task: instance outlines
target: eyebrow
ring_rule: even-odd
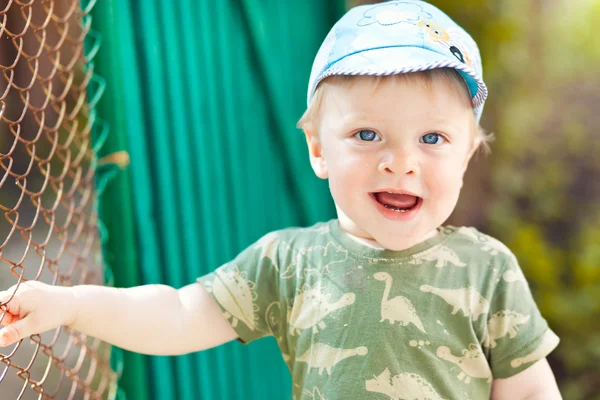
[[[364,125],[366,126],[374,124],[380,124],[386,121],[381,119],[376,119],[372,117],[367,114],[350,114],[344,116],[341,122],[340,126],[355,125]]]
[[[366,114],[349,114],[342,119],[338,126],[345,128],[362,126],[367,127],[382,125],[387,123],[388,119],[376,119]],[[462,131],[458,126],[448,120],[432,117],[422,125],[427,127],[423,130],[424,132],[429,131],[458,132]]]
[[[432,118],[429,122],[428,120],[428,125],[432,125],[431,126],[443,128],[444,129],[439,129],[444,131],[449,130],[446,128],[450,128],[451,131],[456,131],[460,132],[461,130],[458,126],[453,123],[446,120],[441,119],[437,118]]]

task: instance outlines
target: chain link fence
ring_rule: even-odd
[[[103,284],[104,279],[95,205],[94,177],[99,163],[95,155],[92,131],[95,126],[93,65],[90,61],[99,43],[89,44],[94,35],[90,33],[91,19],[88,14],[94,2],[86,5],[77,0],[0,0],[0,209],[3,217],[0,221],[0,290],[4,290],[27,280],[39,280],[56,285]],[[0,399],[102,399],[115,397],[117,374],[110,366],[111,347],[98,340],[62,327],[54,331],[32,336],[12,346],[0,349]],[[0,308],[0,322],[5,316],[3,304]]]

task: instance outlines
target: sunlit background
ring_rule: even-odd
[[[20,43],[1,28],[25,26],[30,11],[38,25],[51,10],[56,16],[67,15],[73,3],[91,12],[71,14],[71,37],[91,26],[84,47],[95,55],[91,61],[72,49],[76,39],[63,43],[62,58],[80,57],[73,80],[80,85],[87,84],[85,71],[93,68],[94,79],[82,89],[88,93],[87,101],[95,103],[96,93],[104,93],[96,108],[94,123],[89,132],[82,128],[91,114],[84,106],[79,116],[81,136],[94,140],[77,142],[78,148],[95,145],[106,162],[95,165],[91,158],[81,164],[84,171],[96,168],[96,195],[80,209],[95,223],[94,210],[100,211],[104,257],[100,263],[100,237],[90,232],[94,241],[87,259],[88,276],[76,267],[72,281],[58,281],[59,285],[100,280],[97,263],[107,266],[107,283],[122,286],[164,282],[179,287],[216,268],[269,231],[289,226],[308,225],[335,216],[326,183],[317,179],[310,168],[303,136],[294,126],[305,109],[306,88],[313,57],[329,29],[348,7],[365,1],[202,0],[146,1],[102,0],[80,3],[68,0],[21,2],[0,0],[0,96],[0,156],[4,170],[23,173],[30,167],[26,141],[36,137],[40,123],[30,109],[17,124],[24,99],[10,89],[11,72],[24,83],[32,74],[29,62],[10,65]],[[471,225],[505,242],[517,256],[543,315],[562,341],[549,358],[565,400],[600,400],[600,61],[600,0],[431,0],[473,35],[480,47],[489,94],[481,125],[496,136],[490,156],[479,154],[470,165],[459,204],[448,224]],[[235,342],[203,353],[179,357],[152,357],[114,352],[112,367],[123,370],[119,386],[128,399],[290,399],[290,376],[271,337],[245,347]],[[28,278],[52,282],[61,268],[68,271],[75,257],[66,250],[59,264],[47,260],[61,253],[61,232],[50,228],[52,239],[44,251],[33,251],[22,260],[28,237],[16,235],[0,246],[0,290],[15,284],[19,270]],[[35,222],[35,204],[10,177],[0,183],[0,200],[5,218],[0,221],[0,243],[12,231],[16,211],[24,227]],[[13,356],[0,350],[0,398],[16,399],[21,388],[43,375],[44,365],[30,377],[17,374],[11,363],[26,362],[34,350],[34,342],[25,340]],[[56,30],[46,30],[48,43],[58,44],[64,23],[55,17]],[[48,49],[40,55],[40,69],[49,73],[54,53]],[[26,48],[41,41],[40,30],[31,29],[24,35]],[[33,166],[28,187],[42,188],[42,173]],[[31,89],[31,104],[42,104],[43,89]],[[56,96],[70,81],[59,78],[53,80]],[[36,226],[39,238],[50,229],[41,221]],[[58,119],[56,108],[42,125]],[[63,157],[52,164],[59,169],[67,163]],[[68,219],[68,205],[56,216]],[[52,198],[67,195],[54,187]],[[41,143],[38,151],[51,152],[50,147]],[[67,398],[68,386],[56,398]],[[78,192],[74,198],[83,203],[85,196]],[[51,342],[54,335],[45,335],[41,341]],[[22,398],[36,398],[33,390]],[[78,183],[76,174],[65,179]]]

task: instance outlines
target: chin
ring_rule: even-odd
[[[399,251],[407,249],[426,240],[429,233],[436,229],[440,224],[436,225],[430,220],[427,224],[432,226],[425,228],[422,225],[424,221],[419,221],[422,223],[413,223],[391,222],[387,220],[382,220],[377,216],[368,216],[362,215],[356,210],[351,210],[355,218],[351,218],[347,213],[343,212],[342,208],[336,202],[336,207],[337,213],[342,229],[353,235],[367,239],[373,240],[379,244],[383,248],[394,251]],[[415,228],[409,225],[417,225]],[[420,215],[421,219],[425,216]]]

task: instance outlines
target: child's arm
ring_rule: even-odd
[[[491,395],[491,400],[563,400],[558,388],[552,371],[545,357],[544,358],[532,366],[516,375],[506,379],[497,379],[493,381]]]
[[[159,355],[173,355],[208,349],[237,338],[237,334],[223,316],[219,307],[200,284],[194,283],[177,290],[165,285],[148,285],[124,289],[87,285],[71,287],[59,287],[31,281],[21,284],[12,300],[5,305],[9,309],[1,323],[5,328],[0,331],[0,346],[6,346],[28,336],[66,325],[76,330],[122,348],[139,353]],[[4,304],[14,292],[13,288],[0,293],[0,304]]]

